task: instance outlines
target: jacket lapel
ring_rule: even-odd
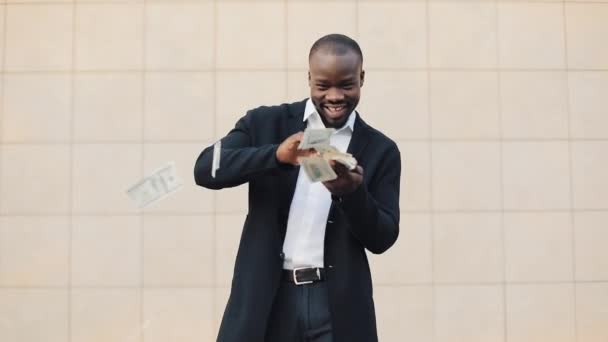
[[[369,126],[363,121],[358,112],[357,114],[352,135],[351,140],[348,147],[347,152],[353,155],[359,163],[362,159],[365,148],[367,146],[369,139]]]

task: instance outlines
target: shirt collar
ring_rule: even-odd
[[[304,112],[303,121],[307,121],[310,117],[312,122],[319,122],[321,126],[325,127],[324,126],[319,113],[317,111],[311,99],[309,98],[306,103],[305,111]],[[350,113],[345,125],[340,128],[336,131],[340,131],[344,129],[349,128],[352,133],[354,130],[354,123],[356,118],[356,114],[354,110]]]

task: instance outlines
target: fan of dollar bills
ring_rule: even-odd
[[[337,175],[332,168],[329,161],[333,160],[342,164],[352,171],[357,165],[357,161],[351,154],[341,152],[336,148],[330,144],[330,137],[335,130],[331,128],[323,129],[306,129],[303,137],[298,148],[303,150],[306,149],[315,149],[318,153],[318,155],[300,158],[300,163],[311,182],[322,182],[336,179]]]

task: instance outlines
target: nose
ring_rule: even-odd
[[[326,100],[330,102],[340,102],[344,99],[344,95],[342,91],[338,88],[334,87],[332,87],[327,91],[326,96]]]

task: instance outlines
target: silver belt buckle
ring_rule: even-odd
[[[293,269],[293,280],[295,284],[295,285],[299,285],[310,284],[314,282],[312,281],[307,281],[299,282],[296,275],[296,271],[304,269],[308,269],[310,267],[299,267],[301,268],[297,268]],[[317,271],[319,274],[318,268]]]

